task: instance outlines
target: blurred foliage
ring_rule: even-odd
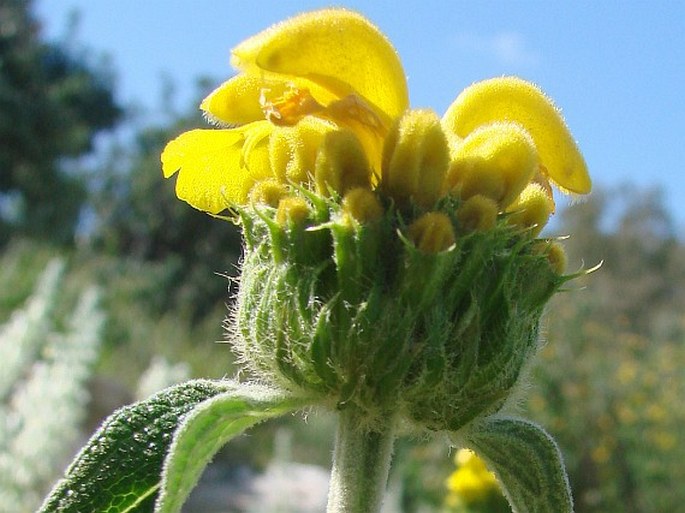
[[[3,0],[0,4],[0,199],[3,207],[0,211],[0,244],[19,233],[63,244],[72,240],[87,191],[83,182],[78,176],[64,170],[64,160],[81,156],[92,149],[97,134],[112,127],[121,119],[123,112],[114,99],[111,73],[104,65],[91,63],[88,55],[73,48],[67,42],[47,43],[41,40],[40,27],[31,13],[32,0]]]
[[[55,259],[45,267],[30,297],[22,308],[15,309],[6,323],[0,323],[0,360],[2,367],[0,374],[0,512],[33,512],[40,504],[50,485],[61,472],[81,442],[81,427],[87,411],[88,397],[85,386],[92,373],[100,342],[100,331],[104,316],[98,305],[98,291],[92,288],[82,293],[72,312],[58,324],[53,314],[54,306],[64,298],[59,294],[63,265]]]
[[[233,372],[231,352],[226,345],[217,343],[223,340],[222,320],[226,314],[226,305],[220,301],[201,319],[191,319],[189,315],[178,309],[160,314],[156,298],[169,286],[170,276],[175,271],[174,266],[100,254],[87,250],[57,250],[46,244],[28,240],[12,242],[4,251],[0,260],[0,322],[6,320],[13,311],[27,299],[38,274],[56,254],[67,262],[67,272],[60,290],[60,299],[55,307],[57,319],[64,318],[81,290],[90,285],[98,286],[102,290],[101,306],[107,316],[103,332],[103,345],[99,368],[99,376],[128,390],[118,405],[130,400],[139,377],[156,356],[164,357],[170,362],[187,362],[192,377],[220,377]],[[226,280],[219,277],[214,278],[225,286]]]
[[[593,195],[588,203],[568,209],[563,220],[563,229],[574,235],[566,243],[572,258],[578,262],[581,257],[591,265],[603,260],[602,268],[570,287],[583,289],[559,295],[551,306],[547,329],[547,342],[533,375],[535,386],[528,405],[531,413],[553,433],[566,457],[578,513],[617,511],[632,513],[680,511],[685,500],[685,490],[680,484],[685,478],[685,431],[681,428],[685,422],[685,307],[685,248],[676,234],[659,192],[626,187]]]
[[[240,237],[234,225],[209,218],[175,199],[172,182],[161,178],[159,155],[167,141],[192,126],[204,124],[195,105],[190,113],[154,126],[130,126],[135,132],[131,142],[110,148],[109,153],[85,161],[80,167],[91,167],[79,173],[64,171],[65,159],[81,156],[93,149],[95,136],[121,119],[122,109],[115,103],[111,72],[105,67],[93,64],[90,54],[69,39],[58,43],[44,42],[30,0],[3,0],[0,4],[0,205],[1,242],[5,245],[0,273],[6,281],[0,295],[0,319],[22,303],[30,292],[35,275],[56,252],[70,264],[64,292],[65,298],[87,284],[98,284],[106,291],[102,301],[109,314],[105,330],[103,360],[128,387],[156,353],[168,356],[171,363],[202,339],[203,345],[187,355],[193,374],[221,375],[231,370],[229,350],[212,342],[223,339],[221,323],[230,300],[229,281],[220,275],[234,275],[240,252]],[[73,238],[79,214],[88,213],[77,247]],[[206,80],[197,86],[202,95],[210,86]]]
[[[241,253],[240,233],[232,222],[216,220],[178,200],[174,192],[174,180],[163,180],[160,167],[160,155],[167,142],[186,130],[206,124],[201,118],[199,109],[194,105],[187,114],[179,115],[167,125],[141,127],[129,146],[113,148],[92,175],[90,204],[96,220],[91,242],[94,249],[111,256],[123,255],[127,258],[150,263],[163,263],[169,274],[162,294],[156,294],[155,312],[159,314],[170,310],[181,311],[195,319],[203,317],[219,303],[228,300],[227,281],[216,276],[236,276],[237,262]],[[204,96],[208,88],[207,81],[199,81],[198,96]]]

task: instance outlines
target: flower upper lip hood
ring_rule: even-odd
[[[461,93],[448,109],[443,118],[444,129],[464,138],[481,126],[495,122],[513,122],[521,125],[532,137],[548,178],[565,191],[578,194],[588,194],[591,189],[591,181],[584,160],[558,110],[539,88],[530,83],[515,77],[502,77],[483,81],[472,85]]]
[[[168,144],[162,155],[163,173],[167,178],[178,172],[176,195],[198,209],[216,214],[233,205],[247,204],[251,188],[263,180],[275,180],[285,184],[305,180],[313,175],[313,162],[326,133],[332,130],[348,130],[355,134],[367,156],[372,186],[376,185],[381,172],[383,148],[390,130],[409,108],[406,79],[398,54],[384,35],[360,14],[344,9],[325,9],[300,15],[280,23],[242,42],[232,52],[231,63],[241,72],[222,84],[202,102],[201,107],[209,119],[224,127],[186,132]],[[461,143],[480,128],[494,123],[519,125],[529,134],[539,159],[534,178],[543,185],[552,181],[565,192],[584,194],[590,191],[591,184],[585,163],[558,110],[536,86],[515,77],[503,77],[476,83],[460,94],[441,121],[452,154]],[[278,165],[297,153],[299,171],[293,175],[278,169]],[[291,141],[288,147],[272,144],[274,139]],[[501,162],[499,155],[485,156]]]
[[[404,71],[396,51],[380,31],[363,17],[355,12],[339,9],[326,9],[304,14],[283,22],[246,40],[233,50],[231,63],[244,74],[277,81],[290,82],[301,88],[309,89],[315,100],[324,105],[329,104],[332,100],[354,95],[364,100],[379,116],[391,120],[400,115],[408,108],[408,94]]]

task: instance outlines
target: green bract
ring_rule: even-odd
[[[545,303],[566,279],[556,273],[529,233],[510,226],[503,216],[492,230],[465,233],[445,252],[424,253],[404,236],[403,211],[389,207],[381,218],[365,225],[348,221],[335,203],[313,200],[308,220],[283,225],[275,221],[275,210],[263,206],[240,211],[247,241],[235,317],[234,342],[241,359],[260,377],[288,390],[320,396],[321,400],[341,410],[351,406],[364,413],[371,426],[397,414],[418,428],[455,431],[480,416],[492,414],[504,404],[538,342],[538,323]],[[453,214],[458,209],[457,200],[444,200],[439,207],[452,220],[455,233],[464,232]]]

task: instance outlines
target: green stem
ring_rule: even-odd
[[[367,428],[354,408],[348,408],[340,412],[334,450],[332,471],[329,492],[327,513],[378,513],[381,509],[389,472],[394,439],[394,420],[388,417],[388,423],[383,430],[371,430]]]

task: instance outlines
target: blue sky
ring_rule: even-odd
[[[363,12],[391,39],[401,57],[408,79],[412,104],[416,107],[432,107],[441,114],[462,89],[474,81],[505,74],[515,74],[541,85],[561,109],[586,158],[595,183],[610,186],[627,181],[642,186],[663,186],[667,203],[681,227],[685,225],[685,99],[685,1],[645,1],[430,1],[412,2],[401,0],[369,2],[351,1],[337,4]],[[164,75],[172,78],[177,87],[179,108],[192,99],[196,77],[215,76],[218,82],[230,76],[229,49],[247,37],[272,24],[298,12],[332,5],[327,2],[274,0],[258,1],[194,0],[35,0],[36,12],[48,37],[57,39],[64,34],[70,12],[78,10],[81,16],[77,40],[95,52],[109,55],[117,77],[117,87],[121,101],[143,105],[152,115],[159,106]]]

